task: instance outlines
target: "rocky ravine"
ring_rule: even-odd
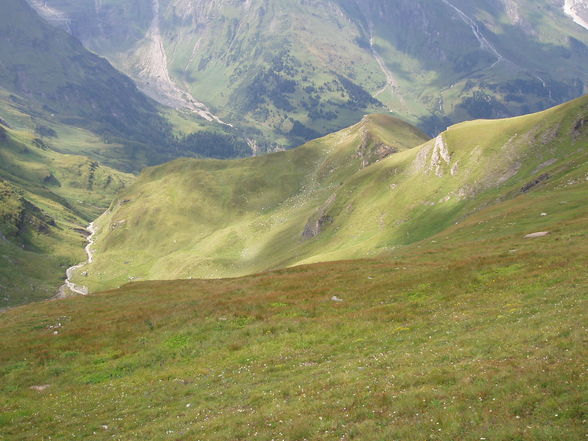
[[[139,89],[151,98],[164,105],[177,109],[183,109],[194,113],[208,121],[214,121],[222,124],[231,125],[222,121],[208,109],[206,105],[200,102],[186,90],[182,88],[174,81],[169,72],[167,57],[160,29],[160,5],[159,0],[151,0],[152,20],[149,28],[143,39],[143,43],[134,56],[131,65],[130,71],[126,71],[127,75],[133,77]],[[71,17],[54,4],[49,5],[46,0],[27,0],[30,6],[34,8],[41,17],[54,26],[61,28],[72,34]],[[101,1],[95,0],[94,5],[96,16],[99,17],[103,6]],[[98,27],[101,27],[101,23],[98,19]]]
[[[137,84],[144,93],[159,102],[174,108],[182,108],[190,110],[206,120],[225,124],[218,117],[211,113],[205,105],[197,100],[188,92],[180,88],[171,77],[168,68],[167,57],[160,29],[160,7],[159,0],[152,0],[152,6],[153,18],[146,39],[147,44],[140,50],[139,55],[140,60],[138,65]]]

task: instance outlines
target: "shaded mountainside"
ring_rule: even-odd
[[[82,245],[85,240],[84,226],[104,211],[114,196],[132,180],[132,176],[114,170],[86,157],[59,153],[52,147],[54,140],[49,141],[32,132],[9,129],[0,124],[0,260],[0,308],[53,297],[63,281],[66,268],[83,259]]]
[[[553,189],[570,179],[577,185],[586,185],[587,96],[541,113],[506,120],[482,120],[459,124],[423,144],[424,136],[405,124],[386,116],[371,115],[356,125],[290,151],[234,161],[181,160],[146,170],[113,204],[108,213],[99,219],[95,263],[85,269],[90,274],[83,281],[95,290],[119,285],[129,280],[142,279],[213,278],[242,275],[268,269],[314,262],[357,258],[381,254],[430,237],[465,219],[483,208],[547,186]]]
[[[478,0],[332,0],[319,2],[280,0],[223,1],[145,0],[97,2],[90,0],[30,0],[51,22],[68,30],[92,50],[107,57],[113,64],[132,77],[145,92],[165,103],[190,108],[192,101],[201,101],[224,120],[247,128],[249,138],[291,146],[352,124],[366,113],[388,110],[434,135],[452,123],[478,118],[499,118],[535,112],[577,97],[587,92],[588,31],[573,21],[561,1],[513,0],[488,1]]]
[[[3,4],[3,12],[0,17],[0,33],[3,43],[0,47],[0,87],[12,95],[11,100],[18,103],[19,98],[31,107],[30,113],[42,113],[53,114],[60,122],[88,129],[98,134],[109,142],[125,142],[129,160],[145,161],[143,149],[147,146],[154,148],[154,144],[165,140],[171,128],[164,118],[160,116],[155,103],[139,92],[135,85],[129,78],[117,71],[106,60],[87,51],[78,40],[44,22],[23,0],[6,0]]]
[[[90,52],[74,37],[48,24],[23,0],[5,0],[0,17],[0,36],[3,43],[0,47],[0,119],[13,128],[21,130],[40,131],[38,135],[56,139],[53,146],[63,152],[83,154],[121,170],[137,172],[146,165],[154,165],[182,156],[237,157],[251,155],[251,149],[246,140],[238,131],[214,121],[195,121],[195,117],[189,114],[166,109],[140,92],[132,80],[117,70],[105,59]]]

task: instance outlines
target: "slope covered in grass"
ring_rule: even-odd
[[[234,157],[249,155],[250,151],[246,141],[239,130],[199,118],[192,112],[179,112],[171,108],[165,108],[143,94],[130,78],[118,71],[106,60],[89,51],[73,36],[48,24],[23,0],[4,0],[0,17],[0,61],[0,119],[15,129],[40,130],[60,138],[59,149],[68,153],[83,154],[120,170],[137,172],[147,165],[159,164],[181,156]],[[38,7],[47,2],[32,2]],[[198,134],[191,137],[184,136],[194,132]]]
[[[124,143],[124,160],[145,161],[143,150],[149,150],[151,155],[165,157],[165,153],[161,147],[170,131],[169,123],[160,115],[158,106],[139,91],[130,79],[112,67],[108,61],[86,50],[79,41],[67,33],[48,24],[23,0],[4,0],[3,12],[0,16],[0,34],[4,43],[0,47],[0,90],[9,94],[15,102],[27,103],[34,116],[44,113],[49,114],[59,122],[90,130],[112,143]]]
[[[431,236],[497,201],[507,200],[572,172],[576,163],[585,163],[587,138],[586,121],[588,97],[540,113],[511,119],[474,121],[453,126],[438,137],[415,148],[404,148],[421,142],[412,129],[388,117],[370,116],[355,126],[289,151],[256,158],[226,162],[180,160],[145,171],[132,187],[125,190],[100,220],[95,263],[83,271],[89,271],[87,281],[92,289],[114,287],[133,279],[211,278],[242,275],[268,269],[315,262],[374,256]]]
[[[531,190],[482,209],[439,234],[395,251],[385,258],[308,265],[237,279],[132,283],[117,290],[88,296],[25,306],[4,313],[0,322],[0,436],[7,440],[71,439],[172,440],[408,440],[578,441],[585,438],[586,288],[588,284],[588,219],[585,206],[588,189],[586,162],[577,160],[565,174]],[[525,234],[549,230],[547,237],[526,240]]]
[[[110,287],[133,278],[165,278],[212,277],[247,274],[295,261],[295,255],[307,256],[316,254],[317,246],[324,247],[312,237],[328,226],[328,213],[350,177],[389,154],[397,155],[427,139],[421,132],[398,120],[383,115],[373,115],[350,128],[289,151],[240,160],[224,161],[180,159],[157,167],[146,169],[133,187],[121,193],[107,214],[98,220],[100,232],[96,246],[96,263],[83,270],[90,273],[83,283],[93,287]]]
[[[83,244],[85,240],[84,227],[107,208],[113,196],[131,181],[132,176],[104,166],[97,161],[82,156],[60,153],[53,149],[61,138],[43,137],[30,131],[7,129],[0,125],[0,308],[47,298],[55,295],[63,280],[66,268],[84,259]]]

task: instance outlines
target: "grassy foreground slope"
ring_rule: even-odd
[[[460,124],[416,148],[403,148],[417,144],[420,138],[408,127],[389,117],[371,116],[354,126],[290,151],[261,157],[226,162],[194,160],[180,160],[148,170],[114,202],[109,213],[100,219],[95,263],[90,267],[88,279],[80,282],[96,289],[118,286],[128,280],[143,279],[211,278],[244,275],[263,270],[307,263],[373,256],[425,239],[468,217],[486,206],[510,199],[572,173],[578,163],[586,167],[588,96],[538,114],[503,120],[482,120]],[[383,152],[390,155],[380,161]]]
[[[132,283],[110,292],[16,308],[0,316],[0,438],[10,441],[83,439],[100,440],[390,440],[479,440],[572,441],[585,439],[587,383],[585,379],[588,267],[587,162],[577,160],[566,175],[552,179],[534,189],[482,209],[431,238],[397,250],[386,258],[307,265],[238,279]],[[526,233],[550,231],[547,237],[525,239]]]
[[[83,228],[93,219],[105,210],[114,195],[131,181],[131,176],[106,167],[95,161],[83,156],[59,153],[55,148],[62,138],[46,138],[27,130],[13,130],[0,124],[0,308],[42,299],[54,296],[63,281],[66,268],[84,259],[83,245],[85,241]]]

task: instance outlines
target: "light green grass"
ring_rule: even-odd
[[[475,121],[454,126],[442,135],[451,158],[448,165],[441,159],[438,171],[433,164],[435,139],[415,148],[403,148],[380,162],[372,155],[381,143],[403,147],[398,140],[416,134],[408,127],[384,116],[371,116],[359,124],[293,150],[261,157],[226,162],[193,160],[181,160],[146,170],[133,186],[123,192],[106,215],[100,218],[95,263],[82,270],[90,272],[86,280],[94,290],[119,286],[130,280],[229,277],[297,264],[375,256],[429,237],[465,219],[483,208],[518,196],[525,185],[546,173],[550,177],[541,186],[564,182],[576,168],[585,169],[586,129],[574,129],[586,115],[586,98],[538,114],[497,121]],[[303,237],[305,225],[327,215],[320,234],[312,238]],[[363,146],[367,145],[372,164],[362,167]],[[413,146],[420,141],[413,137]]]
[[[373,162],[378,158],[376,152],[383,143],[402,152],[426,139],[419,131],[404,123],[385,116],[372,116],[357,125],[291,151],[233,161],[193,160],[177,160],[165,165],[145,170],[139,178],[137,185],[119,195],[107,214],[98,220],[99,229],[95,264],[83,269],[89,273],[85,281],[92,287],[111,287],[136,278],[222,277],[229,275],[241,275],[281,266],[293,261],[293,255],[306,256],[316,254],[315,250],[322,245],[315,240],[303,240],[302,234],[305,225],[350,176],[362,169],[362,161]],[[361,144],[363,157],[357,152]]]

